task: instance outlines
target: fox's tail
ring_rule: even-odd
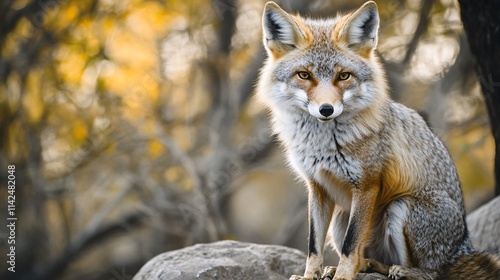
[[[460,256],[456,261],[445,270],[443,274],[446,275],[445,279],[454,280],[467,280],[471,279],[478,280],[500,280],[500,258],[497,256],[483,252],[475,252],[470,254]]]

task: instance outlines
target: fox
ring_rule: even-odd
[[[290,280],[333,279],[353,280],[359,272],[369,271],[378,272],[395,279],[500,279],[500,260],[496,256],[477,251],[473,248],[467,227],[463,195],[455,166],[445,146],[416,111],[392,100],[384,70],[376,52],[380,19],[376,2],[369,1],[353,12],[326,19],[315,19],[289,14],[274,2],[267,2],[262,17],[263,41],[268,56],[261,70],[256,87],[256,97],[270,112],[272,130],[284,148],[288,163],[296,174],[303,179],[307,188],[309,233],[306,266],[304,275],[291,275]],[[325,244],[330,244],[340,257],[337,267],[323,265]]]

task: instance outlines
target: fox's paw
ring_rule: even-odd
[[[365,259],[365,268],[360,271],[367,272],[375,272],[379,273],[383,275],[388,275],[389,273],[390,266],[389,266],[378,261],[373,259]]]
[[[332,278],[329,279],[336,280],[350,280],[354,279],[354,277],[349,275],[340,275],[340,273],[336,272],[336,275]]]
[[[298,275],[293,275],[288,279],[291,280],[322,280],[323,278],[320,271],[316,271],[311,279],[311,277],[300,276]],[[328,279],[327,277],[326,279]]]
[[[334,266],[326,266],[323,271],[323,273],[321,277],[321,280],[330,280],[334,279],[334,276],[336,271],[336,267]]]
[[[350,280],[354,279],[356,274],[352,274],[350,271],[346,271],[344,267],[344,270],[340,267],[336,269],[335,274],[335,275],[332,280]],[[340,268],[342,269],[339,269]]]
[[[394,265],[390,267],[389,271],[389,275],[388,275],[390,279],[397,279],[395,280],[401,279],[401,278],[406,276],[408,271],[408,268],[402,266],[396,265]]]

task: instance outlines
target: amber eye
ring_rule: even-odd
[[[344,72],[340,73],[338,77],[340,81],[341,80],[346,80],[350,78],[351,76],[352,75],[348,72]]]
[[[301,79],[308,80],[310,79],[310,75],[309,73],[304,71],[301,71],[297,73],[298,77]]]

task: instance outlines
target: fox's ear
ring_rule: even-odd
[[[339,33],[339,38],[345,41],[351,49],[353,49],[363,55],[368,56],[375,47],[376,47],[378,38],[379,16],[377,6],[373,1],[367,2],[356,11],[348,17]]]
[[[306,33],[295,20],[294,17],[287,13],[274,2],[268,2],[265,6],[262,20],[263,30],[263,40],[266,48],[275,58],[279,57],[296,48],[306,40]]]

